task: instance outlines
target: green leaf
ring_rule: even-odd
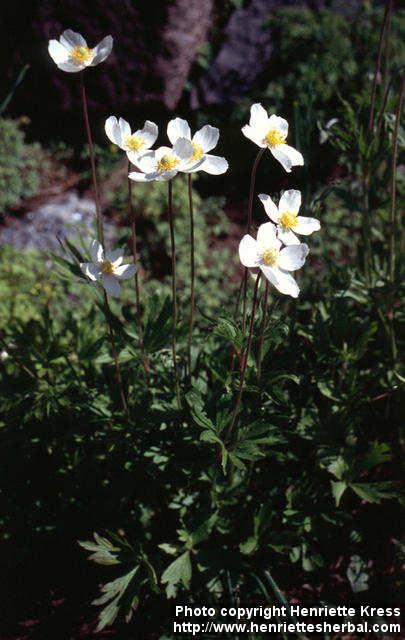
[[[399,497],[399,492],[394,482],[377,482],[375,483],[354,483],[350,484],[351,489],[363,500],[373,503],[380,503],[384,499],[390,499]]]
[[[87,558],[97,564],[108,565],[120,564],[120,560],[118,560],[116,554],[121,550],[119,548],[114,546],[108,539],[100,536],[94,531],[94,536],[95,542],[87,541],[78,541],[78,544],[83,548],[94,553]]]
[[[349,469],[349,467],[347,463],[342,456],[338,456],[337,458],[330,463],[328,467],[328,471],[334,475],[338,480],[342,480],[347,473]]]
[[[342,497],[346,489],[347,489],[347,485],[345,481],[331,481],[332,491],[332,493],[335,499],[335,502],[336,506],[339,506]]]
[[[116,618],[119,611],[119,602],[139,569],[139,564],[130,571],[126,574],[102,586],[101,591],[103,595],[93,601],[92,604],[97,606],[109,603],[99,614],[99,621],[97,629],[97,633],[107,626],[112,624]]]
[[[174,598],[177,594],[177,587],[180,583],[187,589],[189,588],[192,575],[192,570],[190,558],[190,551],[187,550],[179,557],[170,564],[165,570],[161,578],[162,584],[167,584],[166,588],[167,598]]]

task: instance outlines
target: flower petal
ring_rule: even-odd
[[[158,136],[158,129],[157,125],[153,122],[146,120],[143,128],[136,131],[135,134],[143,139],[144,143],[144,148],[149,148],[153,145],[156,140]]]
[[[279,202],[279,207],[280,213],[287,211],[297,214],[300,208],[301,204],[301,192],[298,190],[291,189],[285,191],[282,195]]]
[[[91,244],[89,249],[90,255],[94,263],[99,263],[103,261],[104,251],[102,246],[98,240],[94,239]]]
[[[53,60],[57,64],[66,63],[69,59],[69,51],[57,40],[49,40],[48,49],[49,54]]]
[[[58,68],[63,71],[65,72],[72,73],[76,73],[81,71],[86,68],[84,64],[77,65],[79,64],[73,64],[69,62],[63,62],[65,63],[61,63],[57,64]]]
[[[282,269],[288,271],[294,271],[301,268],[304,265],[306,257],[309,252],[309,247],[305,244],[301,243],[297,245],[292,245],[284,247],[280,252],[278,262],[278,266]]]
[[[178,117],[168,122],[167,128],[167,134],[170,141],[173,146],[179,138],[183,138],[187,139],[191,141],[191,130],[187,121]]]
[[[244,136],[249,139],[261,148],[265,148],[267,145],[263,143],[263,131],[255,129],[249,125],[244,125],[241,130]]]
[[[94,66],[100,63],[106,59],[110,54],[112,50],[113,42],[113,38],[108,34],[93,50],[94,56],[88,66]]]
[[[122,148],[122,142],[121,131],[118,120],[115,116],[111,116],[106,119],[105,124],[105,132],[110,141],[118,146]]]
[[[204,171],[209,174],[214,175],[219,175],[225,173],[228,169],[229,166],[227,161],[225,158],[209,154],[206,154],[200,166],[197,167],[198,170]]]
[[[123,264],[125,265],[121,265],[114,269],[114,275],[120,279],[127,279],[131,277],[136,273],[137,269],[136,265],[132,264]]]
[[[302,154],[292,147],[284,144],[273,146],[270,150],[273,155],[282,165],[287,172],[291,171],[292,166],[301,166],[304,164],[304,160]]]
[[[321,226],[319,220],[310,217],[298,216],[297,219],[297,223],[294,230],[301,235],[309,235],[316,231],[320,230]]]
[[[200,145],[205,153],[215,148],[218,142],[219,138],[219,129],[210,125],[206,125],[196,132],[193,138],[193,143]]]
[[[249,123],[250,127],[254,128],[259,128],[261,129],[267,127],[268,121],[269,120],[267,112],[264,108],[260,103],[256,103],[251,106],[250,113],[250,119]]]
[[[278,229],[277,236],[283,244],[287,246],[300,244],[300,241],[291,229],[284,229],[283,227],[279,227]]]
[[[125,139],[130,136],[131,136],[131,128],[129,124],[124,118],[120,117],[118,122],[120,130],[121,138],[122,143],[124,143]]]
[[[149,180],[166,181],[170,180],[176,176],[178,172],[177,170],[170,170],[172,171],[163,172],[165,173],[158,172],[154,174],[149,174],[145,177]]]
[[[106,251],[105,255],[105,259],[108,261],[117,265],[121,263],[123,259],[123,249],[121,248],[117,248],[117,249],[110,251]]]
[[[287,121],[283,118],[274,114],[273,113],[268,120],[268,130],[275,129],[279,131],[283,134],[286,138],[288,134],[288,130],[289,126]]]
[[[100,269],[98,265],[93,263],[80,263],[80,267],[83,272],[89,279],[93,281],[97,281],[99,278],[101,274]]]
[[[285,295],[289,295],[294,298],[298,297],[300,291],[298,286],[294,278],[289,274],[276,267],[270,267],[262,265],[260,267],[262,271],[265,276],[273,285],[279,292]]]
[[[246,267],[256,267],[259,263],[259,259],[257,243],[251,235],[247,234],[246,233],[240,242],[239,247],[239,257],[242,264]]]
[[[260,253],[264,250],[272,247],[277,248],[281,247],[281,242],[277,239],[276,234],[276,227],[272,222],[268,222],[263,224],[259,226],[257,234],[257,241],[258,249]]]
[[[81,34],[70,29],[64,31],[60,37],[60,43],[64,46],[70,51],[72,49],[77,46],[87,47],[87,43]]]
[[[127,156],[131,163],[133,163],[139,170],[145,174],[155,172],[158,159],[157,155],[154,151],[150,151],[140,156],[137,152],[131,152],[127,151]]]
[[[146,174],[142,172],[136,171],[129,173],[128,177],[132,180],[138,182],[148,182],[152,180],[154,178],[147,178]]]
[[[278,208],[269,195],[265,194],[259,194],[258,197],[262,203],[264,207],[266,213],[273,222],[277,223],[279,219],[279,212]]]
[[[193,155],[193,148],[191,143],[188,139],[184,138],[179,138],[176,142],[173,147],[173,151],[181,160],[185,161],[189,161]]]
[[[121,289],[120,285],[118,281],[115,277],[111,275],[107,275],[103,274],[101,278],[101,282],[106,292],[115,297],[119,296]]]

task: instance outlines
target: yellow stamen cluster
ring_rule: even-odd
[[[82,64],[88,61],[92,56],[92,50],[86,46],[76,46],[71,50],[70,54],[70,58],[72,63],[78,65]]]
[[[270,130],[269,130],[264,139],[264,143],[268,145],[269,147],[273,147],[284,143],[286,139],[286,135],[280,132],[280,131],[276,129],[272,129]]]
[[[297,214],[293,212],[289,211],[285,211],[280,215],[279,222],[280,225],[287,229],[290,229],[296,226],[297,222]]]
[[[144,144],[144,143],[143,139],[135,134],[133,134],[125,138],[124,144],[132,151],[138,151]]]
[[[263,251],[262,255],[262,259],[265,265],[270,266],[274,266],[277,262],[279,253],[278,249],[274,248],[270,248]]]
[[[162,157],[158,162],[157,165],[157,169],[159,172],[163,172],[170,171],[176,168],[180,161],[173,155],[168,154],[163,156]]]
[[[201,145],[198,144],[193,142],[192,145],[193,150],[193,154],[190,161],[193,162],[200,160],[204,155],[204,151]]]
[[[103,261],[101,265],[101,270],[103,274],[108,275],[113,275],[114,273],[114,268],[113,264],[109,261]]]

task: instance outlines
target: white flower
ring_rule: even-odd
[[[136,166],[138,170],[130,173],[129,178],[135,181],[142,182],[147,182],[155,180],[160,181],[164,181],[172,179],[179,171],[183,171],[188,165],[193,154],[193,148],[191,142],[184,138],[179,138],[172,148],[168,147],[161,147],[156,150],[147,152],[139,158],[135,152],[127,152],[128,159]]]
[[[272,154],[281,164],[287,172],[291,172],[291,167],[305,164],[302,154],[292,147],[285,144],[288,133],[288,122],[283,118],[273,114],[269,117],[266,111],[261,104],[257,103],[252,105],[250,112],[250,118],[249,125],[245,125],[242,129],[242,133],[261,148],[268,148]]]
[[[189,166],[181,171],[188,173],[196,171],[204,171],[213,175],[219,175],[225,173],[228,168],[228,163],[225,158],[209,154],[208,152],[215,148],[219,139],[219,129],[210,125],[206,125],[196,132],[192,138],[190,127],[185,119],[175,118],[168,123],[167,130],[168,138],[173,146],[179,138],[185,138],[191,142],[193,149],[193,154],[189,162]]]
[[[129,123],[123,117],[118,120],[115,116],[111,116],[105,120],[105,132],[110,141],[126,152],[131,152],[133,158],[141,156],[144,153],[154,144],[158,136],[158,128],[156,124],[147,120],[144,124],[143,128],[139,129],[132,133]]]
[[[79,34],[69,29],[64,31],[60,37],[59,41],[54,39],[49,41],[48,50],[50,55],[60,70],[72,73],[78,72],[90,66],[95,66],[105,60],[111,52],[113,44],[113,40],[111,36],[106,36],[95,48],[89,48],[85,39]]]
[[[105,252],[102,246],[97,240],[93,240],[90,246],[90,255],[93,262],[85,263],[81,263],[80,266],[84,274],[91,280],[100,282],[106,292],[114,296],[119,296],[121,287],[118,280],[128,279],[136,273],[136,266],[133,264],[122,264],[123,260],[123,250],[119,249],[109,252]]]
[[[7,350],[2,350],[0,353],[0,361],[4,362],[5,361],[9,358],[9,354]]]
[[[239,245],[239,255],[241,263],[246,267],[259,267],[265,276],[274,286],[281,293],[296,298],[299,293],[299,288],[294,278],[290,275],[289,271],[294,271],[302,267],[308,254],[309,250],[308,246],[304,244],[293,245],[281,248],[282,244],[276,234],[276,228],[271,222],[260,225],[257,234],[257,240],[248,234],[243,237]]]
[[[321,226],[317,219],[298,215],[301,204],[301,192],[297,190],[287,190],[281,195],[278,208],[269,195],[261,194],[258,196],[264,206],[266,213],[273,222],[277,224],[278,234],[278,238],[286,245],[299,244],[300,242],[295,234],[304,235],[310,235],[314,232],[319,230]]]

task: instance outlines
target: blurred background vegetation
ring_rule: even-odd
[[[2,618],[1,638],[85,637],[94,631],[96,615],[89,605],[98,583],[110,581],[139,563],[141,577],[123,591],[120,614],[140,602],[129,629],[118,619],[112,632],[120,638],[170,638],[170,608],[160,579],[171,560],[193,551],[193,578],[189,592],[188,568],[180,567],[168,587],[186,601],[278,601],[260,571],[268,567],[282,591],[302,602],[398,602],[402,553],[398,505],[400,480],[401,292],[399,225],[390,224],[393,139],[399,146],[396,194],[398,211],[404,196],[403,129],[394,132],[404,63],[405,19],[403,10],[377,2],[274,2],[270,0],[221,0],[145,2],[14,1],[1,6],[0,185],[0,429]],[[222,131],[218,153],[228,158],[230,169],[224,176],[196,178],[197,316],[194,378],[182,416],[174,415],[170,357],[170,267],[165,184],[135,185],[134,202],[137,211],[146,343],[155,377],[149,390],[135,342],[132,290],[126,285],[122,305],[114,304],[116,331],[136,425],[130,429],[116,413],[109,394],[113,379],[102,315],[91,287],[73,276],[62,264],[51,213],[45,227],[40,208],[49,203],[60,208],[62,195],[74,191],[80,200],[90,197],[90,181],[77,79],[56,69],[47,55],[47,41],[69,27],[83,33],[91,44],[110,32],[116,41],[111,59],[86,75],[105,215],[113,241],[127,247],[126,163],[104,137],[104,118],[120,114],[136,125],[147,118],[159,123],[161,144],[165,144],[165,122],[175,114],[188,118],[193,129],[209,122]],[[235,475],[223,478],[217,451],[221,420],[236,384],[229,372],[229,353],[244,341],[231,317],[240,276],[236,252],[245,221],[250,169],[257,150],[240,133],[254,101],[290,120],[290,142],[304,154],[306,164],[289,175],[267,158],[261,162],[256,191],[278,195],[284,188],[302,189],[305,212],[321,219],[322,231],[311,238],[311,258],[299,278],[303,294],[297,304],[273,297],[265,345],[264,382],[258,390],[252,365],[240,439],[234,446]],[[186,182],[179,178],[174,185],[181,310],[187,306],[189,255]],[[90,571],[75,543],[95,531],[111,531],[118,574],[106,566]],[[76,221],[74,206],[62,231],[82,251],[88,241],[88,228]],[[386,25],[380,68],[375,77],[382,23]],[[389,258],[393,230],[397,259],[393,278]],[[370,104],[376,80],[375,119],[370,128]],[[181,358],[186,330],[185,317],[179,324]],[[255,222],[265,221],[260,203],[255,204]],[[108,542],[98,539],[94,547],[108,555]],[[115,617],[111,610],[104,614],[106,623]]]

